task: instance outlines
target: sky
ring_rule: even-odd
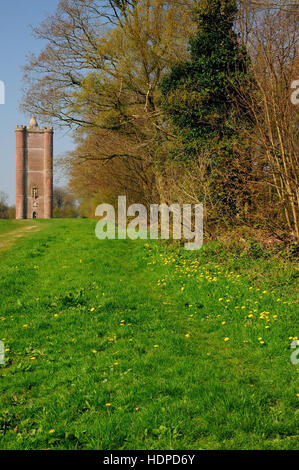
[[[0,190],[8,194],[10,204],[15,204],[15,131],[16,125],[29,125],[30,115],[25,115],[19,110],[22,94],[22,67],[26,62],[26,56],[31,52],[38,53],[43,47],[43,43],[33,37],[30,25],[36,26],[44,19],[46,15],[55,11],[58,0],[19,0],[5,2],[1,0],[0,9],[0,79],[5,85],[5,104],[0,104]],[[54,157],[61,156],[73,148],[71,134],[56,130],[54,137]],[[56,171],[53,184],[64,184]]]

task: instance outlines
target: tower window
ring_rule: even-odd
[[[32,190],[32,196],[35,200],[38,196],[38,189],[37,187],[33,187]]]

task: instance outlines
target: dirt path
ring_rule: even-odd
[[[36,226],[25,226],[20,228],[13,231],[4,233],[5,234],[0,235],[0,250],[9,248],[14,245],[17,239],[21,238],[25,236],[29,233],[34,233],[40,231],[40,227]]]

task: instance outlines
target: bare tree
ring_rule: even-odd
[[[4,191],[0,191],[0,219],[7,219],[9,215],[8,196]]]
[[[77,217],[78,213],[78,205],[75,197],[68,188],[55,187],[53,194],[53,201],[54,217],[59,218],[64,218]]]
[[[252,152],[252,164],[256,178],[252,183],[255,187],[255,205],[261,198],[264,208],[268,206],[268,210],[263,212],[271,218],[276,212],[276,219],[277,225],[286,224],[293,237],[299,239],[298,213],[299,207],[299,149],[298,128],[299,120],[298,109],[291,101],[291,82],[299,77],[299,58],[298,54],[299,38],[299,5],[283,2],[277,2],[274,10],[272,2],[263,2],[249,11],[247,4],[241,30],[246,31],[246,43],[251,56],[251,72],[253,79],[251,89],[240,89],[239,102],[246,108],[253,126],[248,132],[246,137],[251,144]],[[264,198],[268,194],[268,201]]]

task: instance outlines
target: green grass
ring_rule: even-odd
[[[55,220],[43,224],[39,220],[41,231],[20,239],[8,250],[0,252],[0,339],[4,339],[7,350],[5,366],[0,366],[1,379],[0,402],[0,449],[294,449],[298,448],[298,366],[290,364],[290,337],[298,336],[298,304],[296,300],[296,270],[291,264],[256,252],[245,256],[241,253],[231,253],[218,243],[208,245],[200,252],[186,252],[178,246],[162,242],[128,241],[99,241],[94,237],[95,220]]]
[[[12,220],[1,220],[0,218],[0,237],[5,236],[16,231],[21,231],[25,229],[34,225],[38,227],[41,225],[45,224],[45,221],[40,220],[32,222],[32,220],[24,220],[20,221]]]
[[[11,232],[15,230],[19,229],[20,223],[14,220],[1,220],[0,218],[0,235],[7,234],[5,233]],[[28,221],[23,221],[26,223],[28,223]]]

